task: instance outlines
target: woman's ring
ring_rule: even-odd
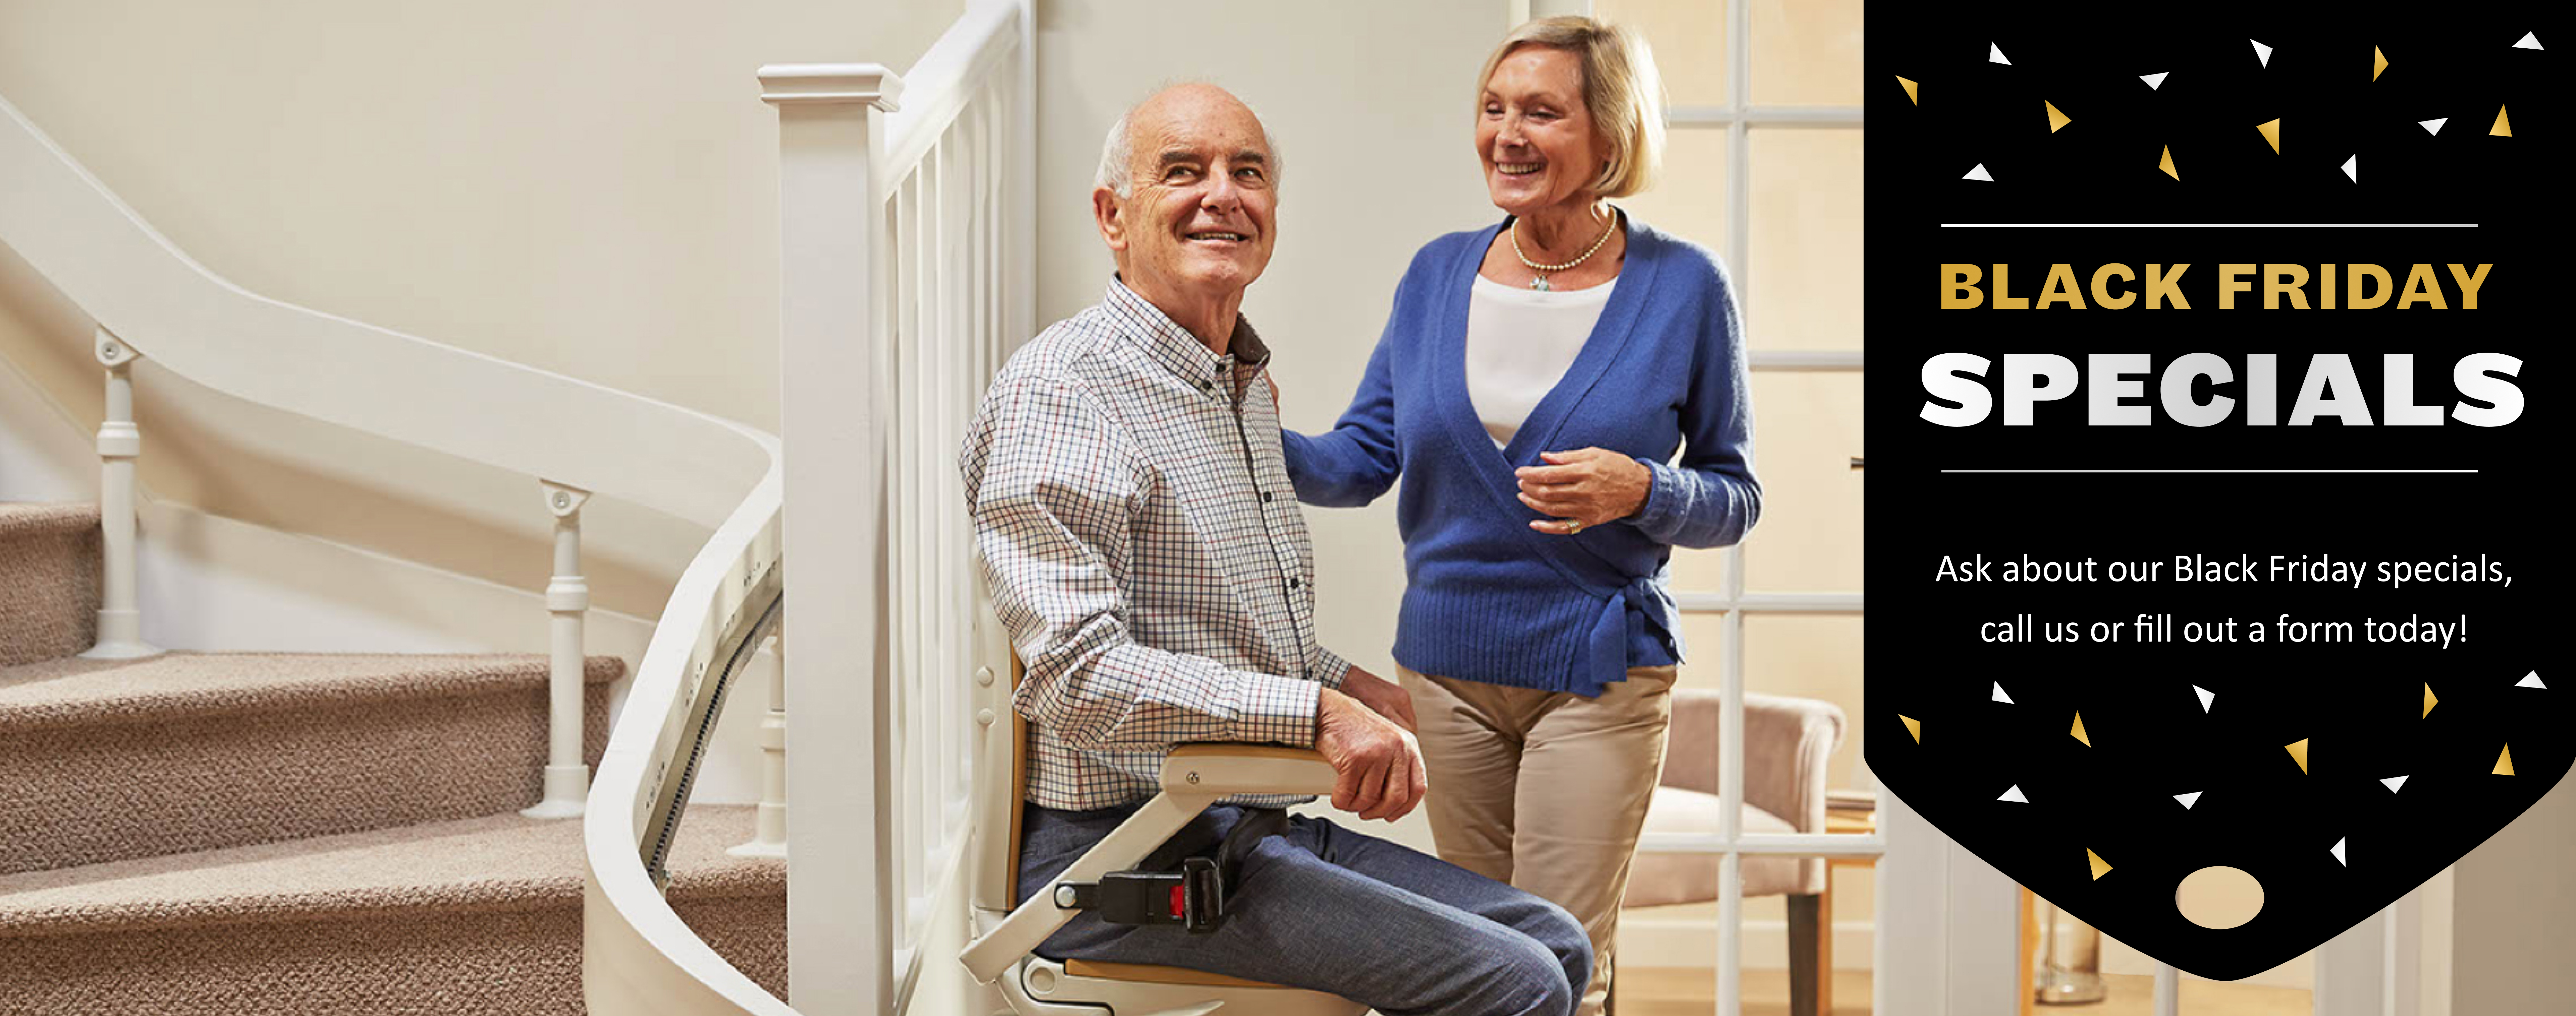
[[[1566,523],[1566,535],[1575,535],[1582,529],[1583,523],[1579,520],[1568,520]]]

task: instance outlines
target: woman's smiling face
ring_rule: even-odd
[[[1547,46],[1524,45],[1499,60],[1484,87],[1475,137],[1493,204],[1518,217],[1580,198],[1586,202],[1608,156],[1584,101],[1581,60],[1574,52]]]

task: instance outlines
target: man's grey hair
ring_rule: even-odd
[[[1122,201],[1131,197],[1133,189],[1131,120],[1133,113],[1147,101],[1174,87],[1195,82],[1178,82],[1156,88],[1153,93],[1127,108],[1111,126],[1105,139],[1095,181],[1097,187],[1109,189]],[[1284,175],[1284,155],[1266,123],[1262,121],[1263,141],[1268,151],[1268,171],[1275,191]],[[1260,114],[1254,111],[1257,123]]]

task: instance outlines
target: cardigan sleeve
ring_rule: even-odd
[[[1331,430],[1310,437],[1282,428],[1283,454],[1295,493],[1302,503],[1326,507],[1362,507],[1385,493],[1397,479],[1401,466],[1395,431],[1395,395],[1389,369],[1399,313],[1391,312],[1388,324],[1371,357],[1350,405]],[[1399,285],[1396,303],[1401,308],[1405,286]]]
[[[1696,320],[1700,323],[1686,395],[1680,418],[1685,447],[1675,464],[1638,459],[1653,475],[1646,503],[1629,521],[1649,537],[1671,545],[1700,548],[1728,546],[1740,542],[1760,517],[1761,489],[1752,467],[1751,414],[1747,365],[1741,341],[1741,320],[1722,270],[1710,260],[1708,277],[1700,282],[1700,298],[1708,303]]]

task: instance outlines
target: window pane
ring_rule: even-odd
[[[1855,787],[1861,753],[1858,735],[1862,701],[1863,618],[1855,615],[1790,615],[1753,613],[1746,617],[1745,683],[1749,692],[1813,699],[1840,707],[1847,720],[1845,741],[1828,759],[1828,786],[1835,788]],[[1715,690],[1722,686],[1724,616],[1716,613],[1684,613],[1681,627],[1689,658],[1679,673],[1676,688]],[[1705,760],[1718,747],[1713,744],[1686,745],[1677,741],[1667,749],[1668,769],[1694,750]],[[1749,750],[1763,750],[1763,745],[1748,745]]]
[[[1595,0],[1594,15],[1609,21],[1631,24],[1644,33],[1674,106],[1706,106],[1724,103],[1725,6],[1722,0]]]
[[[1668,134],[1661,179],[1652,190],[1617,201],[1641,222],[1717,252],[1725,251],[1726,169],[1727,131],[1722,127],[1675,126]]]
[[[1750,152],[1749,269],[1738,295],[1749,312],[1749,349],[1858,349],[1862,347],[1861,277],[1862,233],[1862,136],[1858,129],[1774,128],[1754,130],[1748,141]]]
[[[1751,0],[1751,94],[1755,105],[1859,105],[1862,101],[1862,0]]]
[[[1752,376],[1757,476],[1762,484],[1762,515],[1744,543],[1747,592],[1855,592],[1863,589],[1862,473],[1849,469],[1849,458],[1862,454],[1862,374],[1855,372],[1756,370]]]

